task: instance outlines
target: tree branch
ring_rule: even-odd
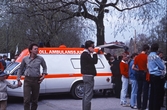
[[[118,3],[110,3],[105,5],[105,7],[113,6],[113,7],[119,11],[122,11],[120,12],[127,10],[131,10],[135,8],[138,8],[151,3],[156,2],[154,1],[149,1],[151,2],[146,2],[142,4],[139,4],[135,6],[129,7],[122,9],[121,9],[115,5]],[[118,1],[119,0],[117,0],[117,1]]]
[[[69,17],[59,20],[60,23],[61,21],[70,19],[76,16],[76,17],[83,16],[83,17],[93,20],[94,22],[97,22],[97,17],[96,17],[88,13],[87,13],[84,11],[83,12],[75,12],[75,13],[67,12],[67,10],[61,10],[61,12],[65,13],[69,15]],[[86,13],[86,16],[83,16],[83,15],[85,15],[85,13]]]
[[[100,7],[100,5],[94,2],[90,1],[88,1],[88,3],[93,4],[99,7]]]

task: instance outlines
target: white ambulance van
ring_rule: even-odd
[[[58,47],[56,48],[39,48],[39,53],[38,55],[42,56],[45,60],[47,65],[47,69],[48,75],[45,76],[45,78],[41,84],[40,89],[40,94],[57,93],[66,92],[70,92],[74,98],[82,98],[83,96],[83,82],[82,75],[80,69],[80,56],[84,48],[72,48],[62,47]],[[112,74],[110,68],[110,66],[103,53],[99,54],[98,55],[98,63],[96,64],[97,76],[95,77],[95,81],[94,90],[105,89],[110,89],[113,87],[111,82],[111,78]],[[17,84],[17,79],[16,81],[17,76],[17,72],[22,60],[25,56],[29,55],[29,53],[28,49],[24,49],[21,53],[15,62],[8,66],[5,70],[6,73],[9,74],[8,81],[13,84]],[[16,89],[12,89],[8,88],[7,91],[8,91],[8,95],[11,96],[23,97],[23,86],[21,87]],[[24,83],[24,76],[22,76],[21,79],[22,83]]]

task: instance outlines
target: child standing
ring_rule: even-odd
[[[14,89],[15,88],[20,87],[18,85],[14,85],[10,84],[7,80],[6,82],[6,79],[8,75],[3,72],[1,72],[0,75],[0,110],[6,110],[7,104],[7,97],[8,99],[7,92],[7,87]]]

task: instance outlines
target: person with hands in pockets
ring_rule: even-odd
[[[47,73],[47,68],[46,63],[43,57],[37,55],[38,53],[38,45],[34,43],[33,43],[29,46],[28,50],[29,49],[30,54],[31,55],[24,57],[22,61],[19,69],[17,75],[18,84],[20,85],[22,84],[20,80],[21,76],[24,70],[24,76],[25,76],[23,89],[24,93],[24,110],[37,110],[38,104],[37,105],[38,101],[40,87],[40,83],[44,80],[45,76]],[[43,72],[41,76],[40,69],[40,64],[43,68]],[[30,105],[30,101],[32,101],[31,107]]]
[[[89,40],[85,42],[85,49],[81,55],[80,59],[81,69],[81,73],[83,74],[84,90],[84,95],[82,101],[82,110],[91,110],[91,100],[93,96],[94,80],[94,76],[96,76],[97,72],[96,73],[95,63],[96,65],[98,60],[96,52],[94,50],[94,42]]]

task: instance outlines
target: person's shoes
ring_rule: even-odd
[[[129,106],[133,109],[137,109],[137,106]]]
[[[130,104],[125,103],[121,106],[126,107],[130,107]]]
[[[123,105],[124,102],[123,103],[121,100],[120,105]]]

